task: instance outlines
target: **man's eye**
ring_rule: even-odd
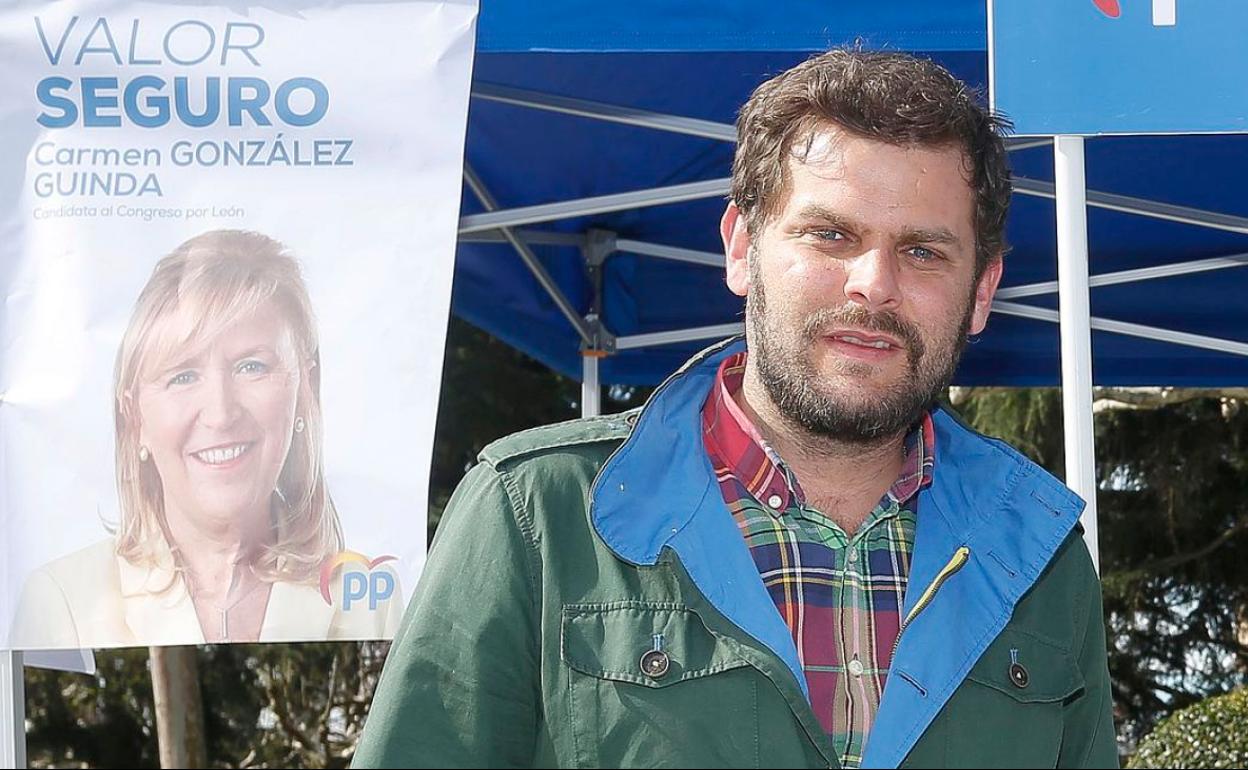
[[[917,260],[925,262],[932,261],[939,258],[940,255],[936,252],[927,248],[919,246],[910,247],[909,251]]]
[[[842,232],[830,229],[819,229],[809,231],[809,233],[820,240],[833,241],[844,240],[845,236]]]
[[[188,385],[194,383],[197,376],[195,372],[189,370],[180,372],[171,377],[167,383],[168,386]]]

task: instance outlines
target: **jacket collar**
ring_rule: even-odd
[[[592,496],[593,522],[605,542],[618,556],[634,564],[654,565],[662,548],[698,514],[714,486],[714,474],[701,442],[701,408],[715,380],[719,364],[727,357],[744,349],[744,341],[734,338],[702,351],[659,386],[641,411],[627,440],[609,459],[594,482]],[[654,501],[656,505],[640,505],[641,501]]]
[[[701,408],[715,381],[720,362],[745,348],[741,338],[734,338],[702,351],[659,387],[643,409],[629,438],[609,459],[595,481],[591,495],[591,519],[601,538],[620,558],[638,565],[654,565],[664,546],[676,552],[691,580],[717,610],[782,660],[796,679],[804,695],[809,696],[793,639],[768,594],[743,539],[722,498],[701,439]]]
[[[979,657],[1004,626],[1021,596],[1032,586],[1077,521],[1084,502],[1052,476],[1007,445],[972,432],[943,410],[934,410],[938,473],[919,497],[916,536],[903,618],[960,546],[969,547],[969,561],[938,592],[902,635],[886,688],[862,766],[897,766]],[[630,436],[608,460],[595,481],[591,495],[591,520],[604,543],[621,558],[637,565],[653,565],[665,546],[675,551],[695,585],[722,614],[780,658],[809,697],[793,640],[761,581],[748,549],[720,496],[700,437],[700,412],[721,360],[746,348],[738,337],[702,351],[659,387],[643,409]]]

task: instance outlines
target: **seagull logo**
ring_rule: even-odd
[[[1175,26],[1177,19],[1177,0],[1152,0],[1152,21],[1154,26]],[[1121,9],[1120,0],[1092,0],[1097,9],[1107,17],[1115,19],[1121,17]]]

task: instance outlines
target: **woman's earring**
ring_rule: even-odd
[[[304,417],[300,416],[296,418],[294,424],[294,429],[296,433],[302,433],[305,428],[305,422]]]
[[[139,457],[140,461],[145,463],[149,460],[150,456],[150,452],[146,446],[141,446],[139,452]]]

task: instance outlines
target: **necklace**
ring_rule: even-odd
[[[205,632],[205,642],[230,642],[230,612],[259,588],[268,584],[264,581],[257,578],[251,586],[227,603],[219,604],[204,601],[215,614],[219,622],[219,636],[214,640]],[[184,569],[183,573],[193,602],[197,608],[203,599],[204,593],[189,570]],[[236,586],[239,582],[240,571],[236,562],[226,594],[227,599],[234,591]],[[247,568],[254,576],[254,572],[248,564]]]
[[[229,612],[246,598],[255,592],[257,588],[266,584],[262,581],[257,581],[253,586],[244,592],[232,602],[227,605],[213,607],[219,613],[220,631],[220,641],[225,642],[230,642],[229,617]]]

